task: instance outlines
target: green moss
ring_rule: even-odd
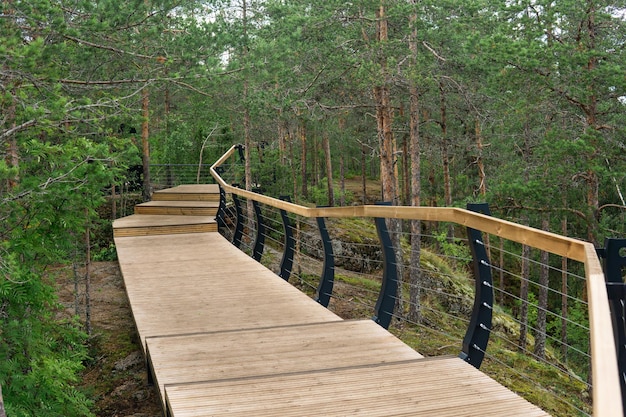
[[[332,225],[334,238],[341,241],[359,244],[378,242],[378,236],[373,219],[369,218],[335,218],[333,219],[329,219],[329,225]]]

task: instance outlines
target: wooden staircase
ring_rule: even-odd
[[[218,227],[215,218],[219,205],[219,187],[214,184],[201,184],[197,185],[182,185],[169,189],[157,191],[153,194],[152,201],[136,205],[135,214],[121,219],[115,220],[113,224],[114,237],[144,236],[170,234],[216,232]]]

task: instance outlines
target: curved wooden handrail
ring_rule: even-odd
[[[458,208],[361,205],[361,206],[312,208],[306,207],[242,189],[226,183],[216,171],[237,149],[233,146],[211,166],[210,171],[212,176],[225,191],[252,200],[308,218],[321,217],[337,218],[342,217],[376,217],[412,220],[451,222],[476,229],[502,238],[520,243],[583,263],[585,267],[589,312],[590,338],[593,387],[593,415],[598,416],[623,416],[619,376],[613,331],[604,275],[593,244],[576,239],[567,237]]]

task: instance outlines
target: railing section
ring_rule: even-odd
[[[600,262],[591,244],[490,217],[486,206],[471,206],[466,210],[454,208],[403,207],[384,205],[343,207],[305,207],[292,203],[285,197],[277,199],[230,185],[242,170],[234,164],[228,170],[225,163],[239,148],[233,147],[212,166],[211,173],[222,189],[227,199],[220,209],[221,232],[242,250],[253,256],[344,318],[371,317],[426,356],[455,354],[554,415],[623,416],[619,373],[606,286]],[[421,220],[422,229],[419,236],[403,232],[396,222],[390,227],[388,219]],[[623,286],[613,298],[613,309],[623,308],[624,291]],[[419,239],[419,253],[410,252],[412,239]],[[255,209],[248,211],[245,201],[253,201]],[[259,231],[263,236],[263,249],[259,250]]]

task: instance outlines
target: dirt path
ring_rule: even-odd
[[[140,350],[134,324],[117,262],[97,262],[92,264],[91,280],[92,326],[93,327],[90,354],[91,358],[84,373],[82,385],[88,394],[96,403],[95,412],[98,417],[163,417],[156,389],[147,384],[147,373],[143,356]],[[74,312],[74,287],[71,270],[69,270],[67,281],[62,283],[59,294],[61,302],[67,307],[70,312]]]

